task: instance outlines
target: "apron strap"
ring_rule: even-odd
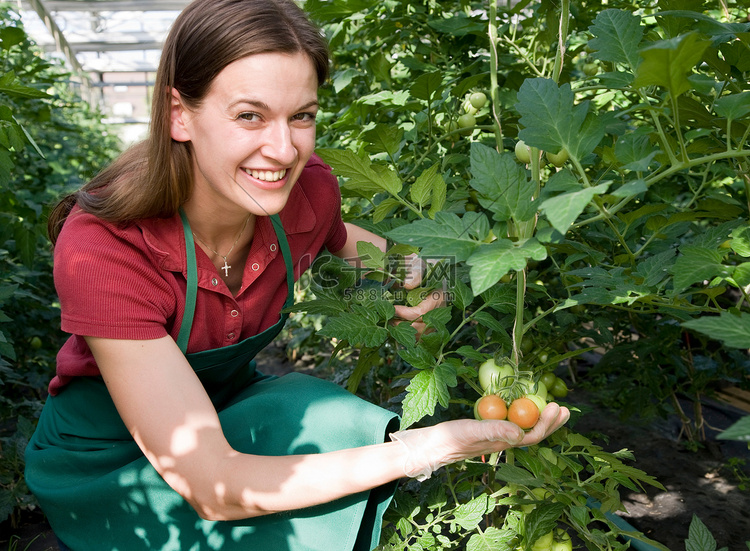
[[[195,311],[198,278],[197,273],[197,262],[195,252],[195,244],[188,220],[184,211],[181,207],[179,211],[182,222],[186,247],[187,271],[186,277],[187,281],[186,299],[185,308],[178,336],[176,342],[182,353],[186,354]],[[291,252],[286,235],[278,214],[269,216],[275,231],[286,267],[288,294],[284,306],[285,310],[294,304],[294,272]]]
[[[291,307],[294,302],[294,268],[290,249],[287,238],[278,214],[269,216],[275,230],[286,268],[288,292],[287,298],[284,304],[284,309]]]
[[[177,344],[183,354],[186,354],[189,339],[194,316],[196,302],[198,277],[197,274],[197,263],[195,251],[195,245],[192,232],[190,228],[188,220],[184,211],[181,206],[179,211],[183,226],[186,248],[187,270],[186,278],[187,282],[186,299],[185,308],[177,340]]]

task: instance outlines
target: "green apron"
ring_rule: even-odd
[[[74,551],[185,551],[189,550],[326,551],[370,550],[377,545],[383,515],[395,491],[394,483],[311,508],[237,521],[207,521],[200,518],[188,503],[163,480],[141,452],[119,416],[101,377],[77,377],[57,395],[47,398],[37,428],[26,450],[26,482],[39,502],[57,536]],[[255,370],[254,356],[277,336],[288,316],[284,313],[276,324],[260,334],[230,346],[185,355],[216,406],[223,430],[230,444],[239,452],[262,455],[280,455],[320,453],[384,442],[388,431],[397,429],[397,415],[362,400],[333,383],[295,372],[280,378],[265,376]],[[194,242],[186,217],[181,212],[188,258],[186,308],[177,342],[184,354],[191,329],[197,290],[197,271]],[[286,237],[278,215],[272,219],[287,270],[288,297],[285,305],[293,303],[293,262]]]

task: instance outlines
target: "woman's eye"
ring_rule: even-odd
[[[293,116],[291,120],[306,122],[315,122],[316,117],[315,113],[306,112],[304,113],[299,113]]]
[[[242,113],[237,117],[240,119],[253,122],[259,120],[260,116],[256,113],[250,112],[244,112],[246,113]]]

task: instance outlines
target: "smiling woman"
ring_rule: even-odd
[[[53,210],[49,231],[55,246],[55,281],[61,304],[63,330],[72,334],[58,355],[57,369],[40,421],[26,452],[26,478],[60,540],[74,551],[203,549],[332,550],[372,549],[378,542],[381,522],[399,477],[424,478],[446,463],[539,441],[567,420],[568,411],[551,405],[528,434],[509,422],[453,421],[415,430],[397,431],[397,415],[361,400],[333,383],[294,373],[277,379],[256,371],[254,356],[276,337],[286,321],[296,279],[324,248],[356,264],[357,241],[367,240],[384,250],[385,239],[342,222],[338,180],[314,153],[318,85],[327,77],[328,55],[320,33],[291,0],[197,0],[179,16],[166,43],[157,76],[150,135]],[[397,315],[413,321],[442,301],[432,295],[414,307],[397,306]],[[421,284],[420,263],[413,263],[412,286]]]

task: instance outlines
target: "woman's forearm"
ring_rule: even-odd
[[[233,520],[304,508],[332,501],[348,495],[371,489],[403,477],[407,451],[397,442],[386,443],[319,454],[283,456],[257,456],[235,453],[228,457],[216,470],[214,486],[215,490],[215,503],[200,503],[196,508],[203,517],[212,520]]]

